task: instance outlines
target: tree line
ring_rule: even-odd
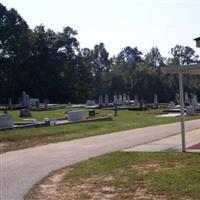
[[[46,30],[43,25],[38,25],[32,30],[26,22],[15,9],[8,10],[4,5],[0,4],[0,99],[1,103],[5,103],[10,97],[16,102],[23,90],[30,94],[31,97],[39,97],[41,100],[48,99],[52,102],[56,102],[65,103],[69,102],[76,103],[82,103],[89,99],[94,99],[98,100],[98,96],[107,94],[112,101],[114,94],[121,94],[125,93],[133,99],[135,95],[147,101],[152,101],[154,93],[158,94],[159,101],[166,102],[172,100],[178,91],[178,82],[175,75],[163,75],[160,70],[160,66],[169,65],[188,65],[198,63],[198,56],[192,48],[187,46],[177,45],[170,50],[171,57],[167,58],[162,56],[157,47],[154,47],[145,55],[136,47],[125,46],[116,56],[110,56],[103,42],[95,45],[93,49],[85,48],[80,48],[79,42],[76,37],[78,32],[70,27],[66,27],[60,32],[56,32],[50,29]],[[191,76],[187,75],[184,79],[185,90],[200,95],[200,78],[197,76]]]

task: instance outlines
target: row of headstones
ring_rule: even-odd
[[[129,95],[123,94],[122,96],[120,93],[117,97],[117,95],[114,95],[113,99],[113,103],[119,104],[123,104],[127,102],[130,102],[130,98]],[[101,95],[100,94],[99,99],[98,101],[99,105],[107,105],[111,102],[109,102],[109,98],[107,94],[104,96],[104,100],[103,101],[103,96]]]
[[[29,94],[26,94],[25,90],[24,92],[23,90],[21,98],[19,98],[18,102],[21,107],[32,108],[30,107],[35,107],[39,108],[40,102],[38,98],[30,98]],[[9,109],[12,109],[13,108],[12,99],[10,98],[9,97],[9,101],[8,105]]]
[[[191,97],[189,97],[188,93],[185,93],[185,97],[184,100],[186,105],[188,105],[193,106],[196,110],[198,108],[199,104],[197,99],[197,95],[195,94],[191,94]],[[176,95],[175,99],[176,103],[180,104],[179,98],[179,94],[176,94]]]
[[[195,95],[191,94],[190,96],[190,98],[188,94],[189,93],[185,93],[184,100],[184,102],[186,106],[186,111],[187,115],[194,115],[199,108],[200,108],[199,105],[197,98],[197,95],[193,94]],[[179,98],[179,94],[176,94],[175,101],[178,104],[180,104]]]
[[[113,103],[117,104],[121,104],[130,103],[131,101],[129,95],[123,94],[124,95],[118,94],[120,95],[114,95],[113,99]],[[105,101],[103,101],[103,97],[101,94],[99,97],[99,105],[105,105],[103,104],[108,105],[109,103],[109,98],[107,94],[105,96]],[[135,95],[134,101],[133,105],[134,103],[134,106],[138,106],[140,105],[140,101],[138,99],[137,95]],[[157,94],[154,94],[154,99],[153,103],[154,105],[158,105],[158,98]]]
[[[22,96],[19,100],[19,104],[22,106],[28,107],[29,108],[33,106],[38,107],[39,107],[40,102],[38,98],[30,98],[29,94],[25,94],[27,93],[24,91],[22,92]]]

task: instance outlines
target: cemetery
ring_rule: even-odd
[[[64,104],[51,104],[46,99],[44,104],[39,98],[31,98],[24,90],[17,104],[13,104],[10,98],[7,105],[1,106],[0,123],[0,140],[4,143],[7,141],[11,141],[15,144],[12,148],[21,148],[21,145],[16,146],[18,142],[23,145],[23,141],[30,137],[32,141],[38,140],[42,137],[44,141],[49,134],[53,138],[57,138],[60,132],[59,141],[68,140],[67,137],[63,139],[62,135],[68,135],[71,140],[71,132],[77,132],[77,135],[73,135],[73,138],[85,137],[91,134],[101,134],[121,130],[125,130],[133,128],[172,122],[179,121],[180,112],[179,97],[177,93],[174,99],[168,103],[159,103],[159,95],[155,94],[152,97],[152,102],[145,102],[143,98],[139,98],[136,94],[132,100],[129,95],[124,94],[115,94],[111,99],[107,94],[100,96],[98,100],[87,100],[85,104],[74,104],[70,103]],[[196,95],[185,93],[185,110],[186,120],[199,118],[199,106]],[[87,126],[92,126],[91,130],[87,131]],[[98,128],[94,130],[93,126]],[[87,125],[90,121],[91,125]],[[52,142],[53,139],[47,142]],[[33,145],[30,142],[29,146]],[[145,119],[149,119],[146,122]]]
[[[15,129],[36,127],[49,126],[55,126],[67,124],[71,123],[90,122],[106,120],[112,120],[113,116],[117,116],[117,111],[120,110],[136,111],[145,111],[153,109],[159,109],[160,112],[154,117],[175,117],[180,116],[180,109],[179,94],[176,94],[174,100],[168,103],[159,103],[157,94],[154,94],[152,103],[145,103],[143,99],[144,98],[138,99],[137,94],[132,101],[129,96],[125,94],[114,95],[112,99],[109,99],[108,95],[100,96],[99,97],[98,101],[92,100],[87,100],[85,104],[50,104],[48,100],[46,100],[42,104],[38,98],[31,98],[24,90],[18,104],[13,104],[11,99],[8,100],[8,104],[4,107],[1,107],[1,111],[5,113],[0,115],[0,130]],[[194,116],[200,114],[200,105],[195,94],[191,94],[185,93],[184,104],[185,102],[185,107],[184,114],[188,116]],[[44,115],[44,118],[39,120],[32,117],[32,113],[36,112],[41,113],[47,111],[59,110],[60,109],[66,109],[65,113],[61,117],[57,118],[49,118],[48,114]],[[100,115],[96,113],[95,109],[102,110],[107,110],[111,112],[106,115]],[[17,121],[13,120],[12,111],[18,112],[19,118],[18,116]]]
[[[126,1],[121,0],[105,1],[46,1],[19,1],[3,0],[0,4],[0,200],[114,200],[200,200],[200,68],[200,49],[194,49],[195,45],[188,41],[189,37],[195,38],[196,47],[200,48],[199,26],[199,8],[197,2],[147,1]]]

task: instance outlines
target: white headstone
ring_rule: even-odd
[[[26,101],[25,105],[28,107],[30,107],[30,98],[28,94],[26,96]]]
[[[188,95],[187,91],[185,94],[185,103],[189,104],[190,102],[190,100],[188,96]]]
[[[122,95],[120,93],[119,96],[118,100],[121,102],[123,99],[122,100]]]
[[[94,106],[95,105],[95,101],[93,100],[87,100],[86,103],[87,106]]]
[[[12,100],[13,99],[9,98],[9,105],[8,103],[9,109],[13,109]]]
[[[179,104],[180,104],[180,98],[178,93],[176,93],[175,98],[175,102]]]
[[[193,95],[192,102],[191,101],[192,106],[196,112],[196,110],[197,110],[199,106],[198,107],[198,103],[197,96],[195,95]]]
[[[120,93],[118,97],[118,102],[116,103],[120,104],[123,104],[123,97]]]
[[[30,98],[30,106],[33,107],[39,107],[40,102],[38,98]]]
[[[195,114],[195,110],[193,106],[187,106],[186,109],[186,114],[190,116],[194,115]]]
[[[175,107],[175,103],[172,101],[170,101],[169,106],[171,108]]]
[[[22,93],[22,101],[21,99],[22,106],[25,106],[26,104],[26,92],[24,90]]]
[[[102,105],[103,103],[103,98],[101,94],[99,97],[99,105]]]
[[[128,104],[130,101],[130,96],[128,94],[127,99]]]
[[[197,95],[194,95],[194,100],[195,104],[199,105],[198,104]]]
[[[154,100],[153,104],[156,105],[158,105],[158,98],[157,94],[154,94]]]
[[[115,93],[114,98],[114,103],[117,103],[118,101],[117,95]]]
[[[124,104],[126,101],[126,95],[125,92],[122,96],[122,100]]]
[[[84,110],[74,110],[76,111],[72,111],[68,112],[68,121],[76,122],[77,121],[82,121],[86,120],[86,115]]]
[[[138,95],[135,95],[134,104],[135,106],[139,106],[139,102],[137,96]]]
[[[4,114],[6,115],[0,115],[0,129],[8,128],[12,128],[13,126],[13,120],[12,115],[8,114]]]

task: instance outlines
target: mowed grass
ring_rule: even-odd
[[[43,121],[44,119],[44,118],[48,117],[49,119],[53,119],[64,118],[66,114],[64,114],[68,111],[70,111],[70,109],[59,109],[55,110],[39,111],[31,111],[31,117],[27,117],[24,119],[35,119],[39,121]],[[13,110],[15,111],[11,111],[13,118],[15,122],[20,122],[24,121],[23,118],[19,117],[19,110]]]
[[[0,131],[0,142],[5,144],[1,148],[1,152],[25,148],[44,144],[53,143],[75,139],[97,135],[104,134],[112,132],[126,130],[136,128],[144,127],[175,122],[179,121],[179,117],[167,118],[158,118],[154,116],[162,110],[139,111],[141,112],[134,111],[122,110],[117,112],[119,116],[113,117],[113,121],[86,122],[82,123],[70,124],[59,126],[33,128],[17,129],[5,131]],[[63,118],[65,115],[66,109],[59,109],[59,110],[39,112],[32,112],[32,117],[38,120],[42,120],[46,117],[52,119],[59,118]],[[95,111],[102,115],[111,114],[115,111],[107,110],[102,110],[98,109]],[[15,121],[20,121],[19,115],[19,111],[12,111]],[[199,117],[197,116],[193,117],[189,117],[186,119],[195,119]]]
[[[50,197],[51,200],[62,199],[86,200],[91,199],[95,199],[130,200],[135,199],[140,200],[144,199],[175,200],[179,199],[184,200],[188,199],[199,200],[200,194],[200,154],[190,153],[156,153],[122,152],[115,152],[88,160],[54,173],[33,188],[31,192],[27,195],[26,199],[31,200],[42,199]]]

